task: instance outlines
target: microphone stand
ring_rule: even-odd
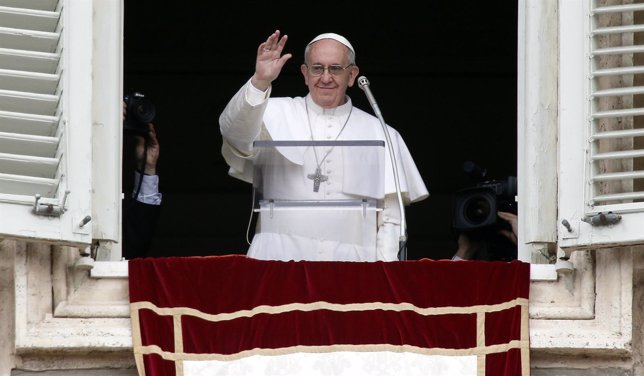
[[[370,90],[368,79],[364,76],[358,77],[358,85],[365,93],[374,113],[380,121],[387,144],[391,160],[398,203],[401,216],[399,247],[399,251],[398,255],[400,261],[407,260],[407,235],[405,211],[401,192],[398,172],[398,168],[389,132],[386,124],[373,95]]]

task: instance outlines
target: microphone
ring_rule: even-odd
[[[364,76],[360,76],[358,79],[358,86],[364,91],[371,106],[372,107],[374,112],[378,118],[381,118],[381,114],[378,106],[376,102],[375,98],[371,92],[369,86],[370,84],[368,79]]]
[[[386,141],[391,159],[398,204],[401,217],[399,248],[399,260],[403,261],[407,259],[407,250],[406,245],[407,241],[406,220],[403,200],[400,186],[400,182],[398,172],[398,168],[388,128],[381,113],[374,97],[369,88],[369,80],[364,76],[360,76],[358,79],[358,86],[364,91],[371,106],[375,114],[380,121]]]

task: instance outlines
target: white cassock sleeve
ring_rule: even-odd
[[[222,155],[230,167],[229,174],[247,182],[252,182],[252,163],[250,159],[253,153],[253,142],[261,137],[263,131],[262,120],[271,90],[270,86],[265,93],[257,89],[249,81],[233,96],[219,118],[220,131],[223,137],[222,150]]]
[[[248,156],[252,154],[253,142],[258,139],[262,126],[262,118],[267,104],[266,100],[270,94],[270,88],[265,92],[260,91],[253,86],[249,80],[233,97],[229,102],[219,118],[220,130],[223,137],[226,148],[234,149],[225,151],[243,156]]]
[[[401,213],[396,195],[389,194],[385,196],[384,209],[378,214],[377,249],[378,259],[385,261],[398,261],[399,244],[400,239]]]

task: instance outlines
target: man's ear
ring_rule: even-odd
[[[301,70],[302,75],[304,76],[305,83],[308,87],[308,68],[306,64],[302,64],[300,68]]]
[[[350,71],[349,73],[350,77],[349,75],[348,87],[352,87],[354,85],[355,81],[358,76],[359,72],[359,67],[355,65],[353,66],[352,66]]]

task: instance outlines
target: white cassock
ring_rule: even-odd
[[[253,184],[255,163],[265,150],[252,147],[255,140],[291,141],[381,140],[386,144],[382,151],[382,162],[368,160],[369,166],[363,166],[343,148],[322,146],[302,148],[277,148],[283,161],[275,164],[280,166],[278,170],[262,174],[273,178],[262,183],[263,193],[270,192],[267,198],[280,197],[308,201],[340,201],[358,198],[377,198],[381,204],[373,216],[356,215],[356,211],[299,210],[291,211],[285,216],[271,214],[267,219],[268,212],[260,210],[258,226],[247,254],[252,258],[271,260],[354,261],[394,261],[398,259],[401,218],[390,155],[380,121],[375,117],[353,106],[349,97],[345,104],[333,109],[324,109],[313,102],[310,97],[280,98],[269,98],[270,89],[265,93],[256,89],[248,81],[230,101],[220,116],[220,128],[223,138],[222,154],[230,167],[229,175]],[[404,205],[425,199],[429,194],[421,176],[401,136],[395,129],[388,127],[397,165],[401,191]],[[325,178],[315,193],[313,179],[317,166]],[[364,172],[369,168],[384,171],[384,176],[364,179]]]

